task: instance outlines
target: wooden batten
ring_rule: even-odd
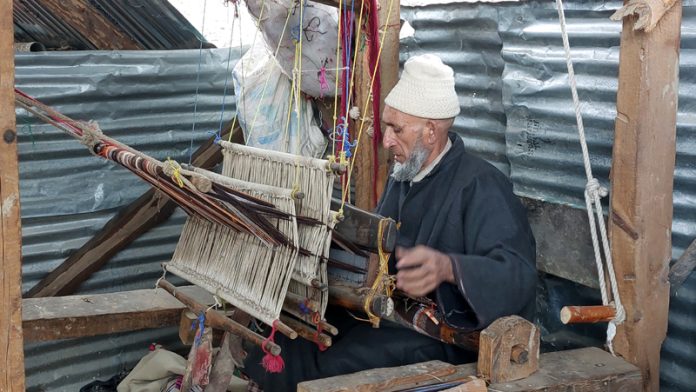
[[[13,7],[13,0],[0,0],[0,215],[0,391],[25,391],[24,358],[22,323],[21,276],[21,229],[18,163],[16,121],[14,99],[14,90]]]
[[[659,390],[660,352],[662,343],[666,335],[669,305],[668,269],[672,251],[671,236],[673,205],[673,177],[675,165],[676,130],[681,16],[681,2],[664,14],[656,29],[649,33],[634,30],[635,17],[624,18],[621,40],[617,105],[611,174],[611,209],[609,221],[609,233],[621,300],[626,309],[626,321],[618,327],[614,348],[619,355],[638,366],[644,375],[643,390],[655,391]]]

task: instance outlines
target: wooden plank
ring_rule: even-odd
[[[537,268],[541,271],[594,288],[599,288],[593,249],[586,210],[571,207],[528,198],[520,198],[527,210],[528,219],[536,240]]]
[[[641,379],[640,371],[633,365],[602,350],[595,348],[582,349],[547,353],[540,355],[540,367],[538,372],[522,380],[489,385],[488,390],[492,392],[515,392],[618,391],[634,391],[640,389]],[[373,369],[356,373],[300,383],[297,392],[382,391],[393,391],[405,388],[401,380],[405,379],[418,385],[426,385],[438,381],[442,382],[477,375],[476,363],[456,366],[437,361],[422,363],[393,368]],[[425,374],[433,374],[440,372],[436,380],[431,376],[421,377]]]
[[[24,299],[22,313],[25,341],[43,341],[90,336],[178,325],[183,310],[188,308],[164,290],[145,289],[115,293]],[[212,296],[197,286],[185,286],[176,289],[205,304],[214,304]]]
[[[660,350],[666,334],[669,303],[668,269],[671,258],[671,232],[673,208],[673,176],[675,165],[675,150],[681,16],[681,2],[664,15],[658,27],[650,33],[634,30],[635,16],[624,19],[621,39],[617,109],[611,173],[612,186],[609,231],[621,299],[626,309],[626,321],[619,326],[614,344],[616,352],[642,369],[644,380],[643,389],[653,391],[659,390]]]
[[[89,0],[73,0],[69,1],[57,0],[43,0],[41,3],[53,16],[67,23],[83,36],[93,45],[95,49],[104,50],[124,50],[145,49],[129,36],[118,26],[114,24],[90,4]]]
[[[669,272],[670,296],[673,296],[692,272],[696,266],[696,241],[695,239],[679,258],[672,266]]]
[[[97,271],[116,254],[141,235],[169,218],[176,208],[176,204],[160,191],[154,189],[150,189],[134,202],[124,208],[120,214],[109,221],[102,230],[45,277],[25,294],[25,298],[32,298],[73,294],[87,278]],[[212,168],[223,159],[220,147],[211,138],[195,152],[192,161],[194,166],[205,168]],[[240,128],[236,127],[232,138],[233,142],[243,142],[243,136]],[[221,137],[225,139],[229,134],[229,129]]]
[[[12,0],[0,0],[0,133],[3,137],[0,141],[0,391],[25,391],[23,340],[21,324],[21,227],[16,124],[14,100],[14,66]]]
[[[384,100],[391,91],[398,81],[400,64],[399,60],[400,50],[400,44],[399,35],[401,27],[400,10],[401,0],[376,0],[379,4],[379,28],[385,36],[380,59],[380,81],[381,85],[380,100],[380,116],[384,109]],[[382,141],[380,137],[376,142],[379,148],[378,153],[377,192],[379,197],[383,191],[387,181],[392,158],[388,150],[382,147]],[[382,121],[381,126],[382,133],[386,127]]]
[[[332,377],[298,384],[297,392],[319,392],[358,391],[364,392],[371,391],[395,391],[422,385],[426,385],[438,379],[445,380],[457,373],[457,367],[440,361],[429,361],[400,367],[372,369],[355,373],[348,375]]]
[[[356,162],[353,171],[353,176],[355,183],[355,205],[365,210],[371,210],[375,207],[379,197],[384,188],[388,174],[389,162],[389,153],[381,147],[381,140],[375,140],[366,132],[369,124],[366,122],[355,156]],[[381,39],[384,34],[383,46],[380,55],[380,82],[381,86],[379,99],[380,115],[384,105],[384,99],[391,90],[398,80],[399,61],[400,2],[400,0],[378,0],[380,6],[378,10],[379,30],[384,33],[370,39]],[[363,116],[374,119],[371,101],[367,106],[367,110],[363,113],[366,106],[364,101],[371,98],[370,90],[372,74],[368,64],[369,59],[368,45],[359,44],[358,49],[357,64],[353,65],[357,74],[355,89],[355,101]],[[359,121],[355,121],[358,125],[354,127],[356,138],[359,128]],[[374,153],[377,148],[377,161]],[[375,180],[376,189],[372,188]]]
[[[383,229],[382,238],[379,237],[379,224],[383,217],[379,215],[360,209],[349,204],[345,204],[343,208],[344,219],[335,226],[334,231],[336,231],[345,239],[376,254],[378,241],[382,243],[383,250],[390,253],[394,250],[396,243],[396,223],[390,219]],[[337,199],[332,199],[331,208],[336,211],[340,208],[341,202]]]

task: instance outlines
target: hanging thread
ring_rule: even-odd
[[[261,363],[264,368],[270,373],[279,373],[283,371],[285,364],[283,358],[279,355],[273,355],[270,351],[266,349],[266,343],[270,342],[275,343],[274,337],[277,330],[276,325],[278,320],[275,320],[272,325],[271,333],[269,335],[267,339],[265,339],[261,345],[261,347],[265,355],[264,356]]]

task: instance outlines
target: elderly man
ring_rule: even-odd
[[[523,207],[512,191],[512,185],[504,175],[485,161],[467,153],[461,139],[449,131],[460,111],[454,84],[453,70],[434,55],[424,54],[406,61],[400,80],[387,97],[382,119],[386,125],[383,144],[394,156],[394,166],[377,211],[398,221],[397,251],[389,266],[396,272],[397,288],[413,296],[428,296],[435,300],[447,323],[456,328],[471,330],[484,328],[498,317],[515,314],[529,318],[533,316],[536,280],[534,239]],[[476,360],[472,354],[384,321],[379,329],[346,316],[344,311],[334,309],[326,317],[341,330],[331,347],[323,352],[307,342],[282,340],[283,354],[287,367],[282,374],[265,373],[259,366],[260,353],[251,353],[246,362],[248,375],[266,391],[291,391],[301,381],[354,372],[371,368],[397,366],[435,359],[456,363]]]

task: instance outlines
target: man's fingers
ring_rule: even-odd
[[[400,270],[397,274],[397,281],[416,281],[421,280],[428,276],[429,274],[427,270],[421,267],[417,268],[404,270]]]

